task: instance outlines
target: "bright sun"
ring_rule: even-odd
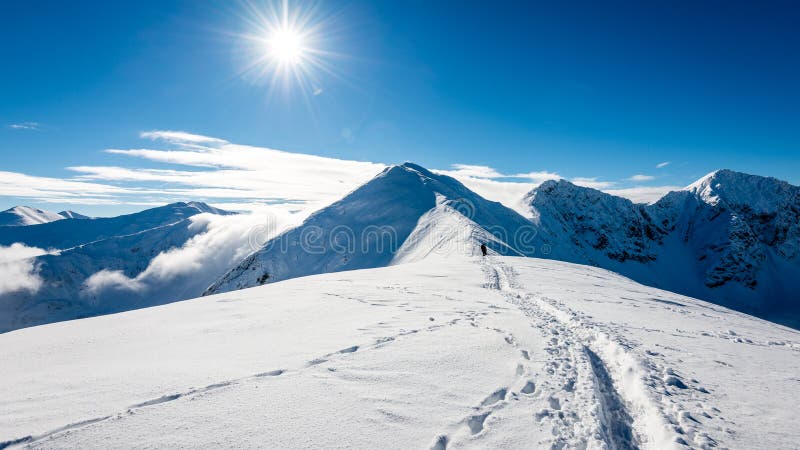
[[[247,21],[249,31],[242,35],[247,61],[242,72],[247,78],[257,80],[267,80],[269,84],[269,95],[281,91],[288,92],[292,91],[302,93],[307,99],[321,95],[324,91],[320,75],[340,77],[334,61],[342,55],[331,51],[331,39],[335,39],[335,34],[331,32],[329,17],[314,3],[293,3],[294,8],[289,8],[289,0],[245,0]]]
[[[267,41],[268,50],[268,56],[280,63],[293,65],[300,63],[303,59],[305,49],[302,36],[298,31],[287,28],[281,28],[272,31]]]

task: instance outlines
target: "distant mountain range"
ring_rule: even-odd
[[[57,213],[34,208],[26,206],[17,206],[1,212],[0,213],[0,226],[23,226],[47,223],[65,219],[87,219],[90,217],[71,211],[64,211]]]
[[[109,290],[98,293],[89,289],[86,283],[91,276],[102,271],[116,273],[132,278],[144,271],[156,256],[181,246],[190,239],[207,230],[202,226],[193,226],[192,217],[202,213],[221,215],[234,214],[199,202],[181,202],[118,217],[77,220],[62,220],[35,225],[0,228],[0,246],[18,242],[28,246],[56,251],[35,258],[32,263],[36,268],[36,274],[42,281],[42,287],[34,292],[21,291],[0,293],[0,332],[37,324],[116,312],[164,303],[196,296],[209,284],[210,280],[200,280],[201,286],[193,285],[198,281],[181,278],[165,280],[157,291]]]
[[[36,294],[16,293],[0,295],[0,331],[67,318],[94,315],[170,302],[199,295],[230,291],[302,276],[412,262],[443,254],[480,255],[479,245],[486,244],[492,254],[555,259],[605,268],[652,286],[706,300],[798,328],[800,320],[800,188],[776,179],[722,170],[711,173],[682,190],[669,193],[653,205],[640,204],[562,180],[544,182],[523,198],[529,213],[526,217],[499,203],[486,200],[449,176],[436,174],[412,163],[392,166],[339,201],[314,213],[299,227],[288,229],[226,271],[197,271],[196,276],[164,281],[159,289],[145,296],[133,292],[104,294],[110,298],[93,296],[86,284],[88,278],[103,270],[117,271],[132,279],[142,272],[156,256],[180,246],[206,229],[190,225],[188,218],[200,213],[231,214],[201,203],[178,203],[129,215],[106,219],[64,220],[29,226],[0,227],[0,246],[17,242],[39,248],[61,250],[60,255],[43,255],[34,260],[44,284]]]
[[[230,214],[201,202],[180,202],[164,206],[150,209],[141,212],[109,218],[99,218],[80,220],[53,221],[33,226],[20,226],[0,230],[0,245],[8,245],[17,242],[36,247],[62,250],[109,238],[132,234],[175,223],[199,213]]]

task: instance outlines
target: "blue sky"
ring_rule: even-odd
[[[206,200],[216,204],[288,199],[320,204],[349,190],[385,165],[409,160],[465,178],[482,194],[506,201],[546,177],[559,176],[637,198],[686,184],[719,167],[800,182],[800,8],[793,2],[598,2],[358,1],[289,2],[290,10],[305,12],[318,27],[313,43],[328,71],[312,70],[313,90],[289,82],[271,86],[269,70],[244,71],[255,58],[246,37],[264,32],[257,15],[282,6],[274,2],[133,1],[126,2],[33,1],[5,2],[0,20],[0,172],[0,209],[22,204],[108,215],[180,198]],[[232,196],[218,190],[227,184],[219,175],[237,176],[243,172],[253,181]],[[246,156],[234,168],[225,164],[227,151],[242,152],[238,145],[249,145],[246,152],[262,172],[249,171]],[[210,148],[221,153],[219,162],[187,163],[186,150],[208,153]],[[333,158],[309,160],[261,148]],[[186,135],[152,133],[169,129],[221,140],[204,140]],[[106,151],[144,149],[162,151],[148,155]],[[318,188],[285,189],[297,179]],[[273,184],[258,184],[258,178],[272,178]],[[483,166],[457,169],[452,164]],[[508,177],[534,172],[533,177]]]

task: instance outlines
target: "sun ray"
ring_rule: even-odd
[[[279,2],[257,3],[247,3],[242,16],[247,24],[247,33],[239,36],[245,50],[244,63],[239,75],[258,84],[265,83],[269,90],[268,99],[278,93],[290,94],[295,93],[302,95],[306,103],[311,105],[313,97],[320,95],[324,90],[320,74],[338,81],[344,78],[332,60],[344,58],[342,54],[326,48],[335,32],[328,30],[330,16],[324,15],[318,2],[292,3],[291,8],[288,0],[283,0]]]

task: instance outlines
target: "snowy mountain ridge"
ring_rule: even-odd
[[[300,276],[360,268],[381,267],[451,249],[470,256],[485,242],[493,253],[542,257],[607,268],[646,284],[697,297],[794,326],[800,325],[800,228],[800,188],[776,179],[721,170],[711,173],[681,191],[671,192],[652,205],[641,204],[562,180],[547,180],[524,197],[531,214],[530,221],[502,205],[487,201],[449,177],[433,174],[418,165],[409,163],[391,167],[337,203],[314,214],[302,226],[286,232],[244,260],[209,288],[205,294],[224,292]],[[363,230],[390,230],[389,234],[363,237]],[[388,239],[390,244],[379,250],[369,238]],[[521,231],[525,238],[517,243]]]
[[[58,213],[25,206],[16,206],[7,210],[0,212],[0,226],[24,226],[42,224],[67,219],[88,219],[88,217],[73,211],[63,211]]]

